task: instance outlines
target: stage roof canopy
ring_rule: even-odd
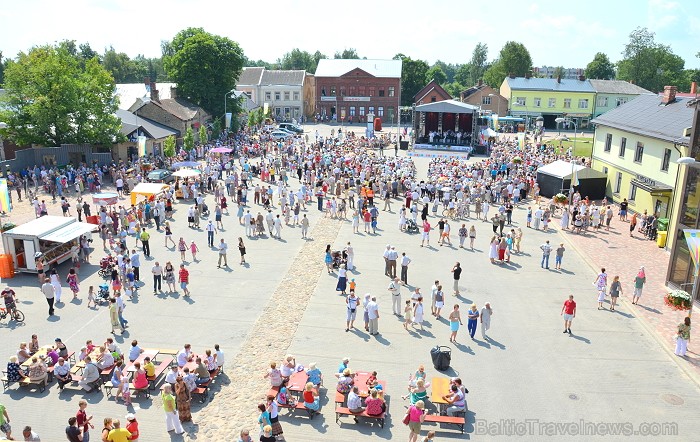
[[[478,107],[454,100],[443,100],[445,101],[434,102],[416,106],[415,110],[418,112],[451,113],[465,114],[463,113],[474,113],[478,111]]]

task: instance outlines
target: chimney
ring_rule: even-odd
[[[664,88],[664,92],[662,97],[661,102],[663,105],[667,105],[673,103],[675,100],[677,90],[677,86],[665,86]]]
[[[508,74],[509,78],[513,79],[516,78],[515,74],[511,72],[511,73]]]
[[[479,79],[477,85],[479,87],[483,86],[483,80],[481,79]]]
[[[697,95],[697,82],[693,81],[691,84],[690,93],[695,95],[696,93]]]
[[[150,97],[152,101],[159,101],[159,93],[156,87],[156,83],[155,82],[151,82],[150,85]]]
[[[529,71],[527,71],[525,75],[526,80],[527,79],[530,79],[531,77],[531,72]]]
[[[177,97],[177,87],[170,87],[170,98],[172,99],[176,99]]]
[[[561,83],[561,77],[559,74],[556,79],[559,84]]]
[[[587,78],[583,75],[579,75],[578,78],[579,81],[585,81],[586,79]]]

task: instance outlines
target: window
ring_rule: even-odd
[[[368,113],[371,114],[375,114],[375,110],[374,106],[369,106],[368,109]]]
[[[432,102],[436,102],[437,101],[435,96],[432,96],[430,101]]]
[[[284,92],[284,99],[285,101],[289,101],[290,99],[290,92]]]
[[[293,100],[295,101],[299,101],[300,94],[298,93],[300,92],[294,92],[293,95]]]
[[[607,166],[606,168],[604,165],[603,169],[603,173],[607,175],[609,170]]]
[[[540,107],[541,105],[541,98],[534,98],[534,107]]]
[[[370,97],[375,96],[375,87],[369,87],[369,95]]]
[[[343,86],[341,86],[340,89],[340,95],[344,97],[345,95],[346,97],[346,88]]]
[[[553,108],[556,107],[556,98],[549,98],[548,101],[548,106],[549,108]]]
[[[571,99],[567,98],[565,98],[564,101],[564,108],[571,108]]]
[[[388,112],[388,121],[393,121],[395,116],[395,109],[393,106],[389,106],[387,110]]]
[[[623,138],[622,136],[619,151],[619,157],[624,158],[625,154],[626,144],[627,140],[624,136]]]
[[[642,162],[644,147],[643,143],[639,142],[638,142],[636,147],[634,159],[635,162],[640,163]]]
[[[627,98],[625,97],[617,97],[616,102],[616,106],[620,106],[626,103],[627,102]]]
[[[526,104],[526,98],[524,97],[517,97],[516,100],[516,104],[520,106],[525,106]]]
[[[395,87],[389,87],[388,90],[388,96],[390,97],[394,97],[395,95]]]
[[[608,97],[602,97],[602,96],[597,98],[597,104],[595,104],[599,107],[607,107],[608,105]]]
[[[330,89],[330,96],[336,96],[336,86],[331,86]]]
[[[275,92],[275,100],[277,101],[281,100],[281,93],[279,92]]]
[[[604,151],[606,152],[610,152],[612,143],[612,134],[608,133],[606,136],[606,139],[604,147]]]
[[[491,103],[491,97],[487,96],[483,96],[482,99],[482,105],[490,105]]]
[[[588,99],[579,99],[578,104],[578,108],[581,109],[587,109],[588,107]]]
[[[365,95],[365,86],[359,86],[359,90],[358,95],[364,97]]]
[[[271,92],[265,92],[265,100],[267,101],[271,101]]]
[[[365,114],[365,107],[361,106],[360,108],[359,106],[359,114],[360,116],[364,116]]]
[[[349,96],[355,96],[356,90],[357,89],[353,86],[352,86],[350,87],[349,88]]]
[[[379,97],[383,97],[385,96],[385,92],[384,88],[379,88],[378,95]]]
[[[356,114],[356,107],[354,106],[350,106],[349,111],[349,113],[350,117],[354,117]]]
[[[663,159],[662,158],[661,170],[667,172],[669,169],[670,160],[671,156],[671,149],[665,149]]]
[[[622,180],[622,176],[623,177],[621,172],[616,172],[616,180],[615,184],[614,191],[615,194],[619,194],[621,189]]]
[[[629,201],[633,201],[637,198],[636,197],[637,186],[633,183],[630,184],[630,189],[628,199]]]
[[[376,109],[378,110],[377,116],[381,117],[384,116],[384,107],[380,106]]]

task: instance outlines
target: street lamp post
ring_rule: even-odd
[[[226,125],[226,120],[225,120],[227,112],[227,98],[229,98],[229,95],[235,92],[235,89],[230,90],[232,91],[227,92],[224,96],[224,125]],[[226,131],[227,130],[230,128],[226,127]]]

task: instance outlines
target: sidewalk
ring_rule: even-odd
[[[564,238],[565,248],[567,241],[577,250],[597,274],[604,266],[608,275],[609,286],[614,276],[619,275],[623,290],[618,307],[621,312],[629,312],[633,315],[642,319],[642,323],[654,333],[655,337],[668,352],[674,353],[677,325],[682,322],[688,312],[672,310],[664,304],[664,297],[667,292],[665,282],[670,256],[666,250],[657,246],[656,242],[645,238],[638,232],[634,231],[634,237],[629,237],[629,222],[620,221],[617,216],[612,219],[610,232],[602,228],[597,231],[590,229],[586,233],[578,234],[560,228],[560,219],[554,219],[550,225],[557,229]],[[689,348],[685,360],[678,359],[678,363],[696,382],[700,383],[700,354]],[[644,266],[647,280],[638,306],[631,303],[634,288],[633,282],[640,266]],[[595,302],[596,298],[595,288],[591,287],[590,302]],[[566,252],[563,259],[566,268]]]

